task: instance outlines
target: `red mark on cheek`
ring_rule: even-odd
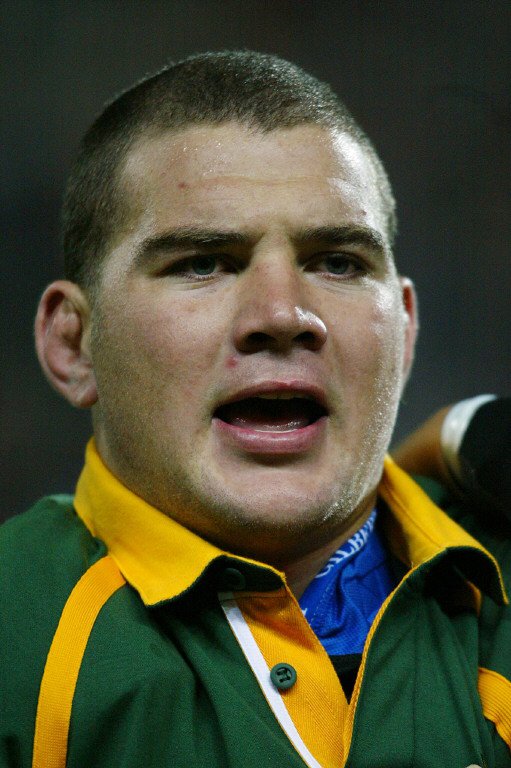
[[[179,184],[177,185],[179,189],[184,190],[189,188],[189,184],[183,181],[177,183]]]
[[[236,357],[232,355],[227,358],[226,365],[227,368],[234,368],[238,365],[238,361]]]

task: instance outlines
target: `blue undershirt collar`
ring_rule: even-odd
[[[397,584],[389,563],[389,556],[376,526],[377,511],[375,509],[361,528],[335,552],[305,590],[299,602],[303,612],[313,630],[330,656],[361,653],[370,627],[381,605]]]

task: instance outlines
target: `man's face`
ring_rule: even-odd
[[[262,134],[234,123],[212,127],[197,126],[142,141],[130,152],[120,184],[129,206],[129,221],[106,258],[92,318],[91,350],[99,397],[94,416],[99,451],[114,473],[133,491],[186,526],[232,550],[262,555],[294,546],[303,548],[332,539],[373,503],[413,344],[401,286],[387,242],[385,222],[372,165],[352,138],[309,125]]]

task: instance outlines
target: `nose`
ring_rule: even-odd
[[[327,337],[327,329],[325,324],[317,313],[309,306],[308,293],[301,270],[287,260],[270,259],[247,271],[246,278],[240,286],[239,305],[234,325],[234,344],[238,352],[247,354],[267,350],[284,353],[296,347],[317,351],[325,344]]]

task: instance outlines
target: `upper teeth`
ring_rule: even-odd
[[[266,393],[258,394],[257,397],[263,399],[279,399],[286,400],[296,398],[308,399],[307,395],[303,394],[283,391],[284,392],[270,393]]]

